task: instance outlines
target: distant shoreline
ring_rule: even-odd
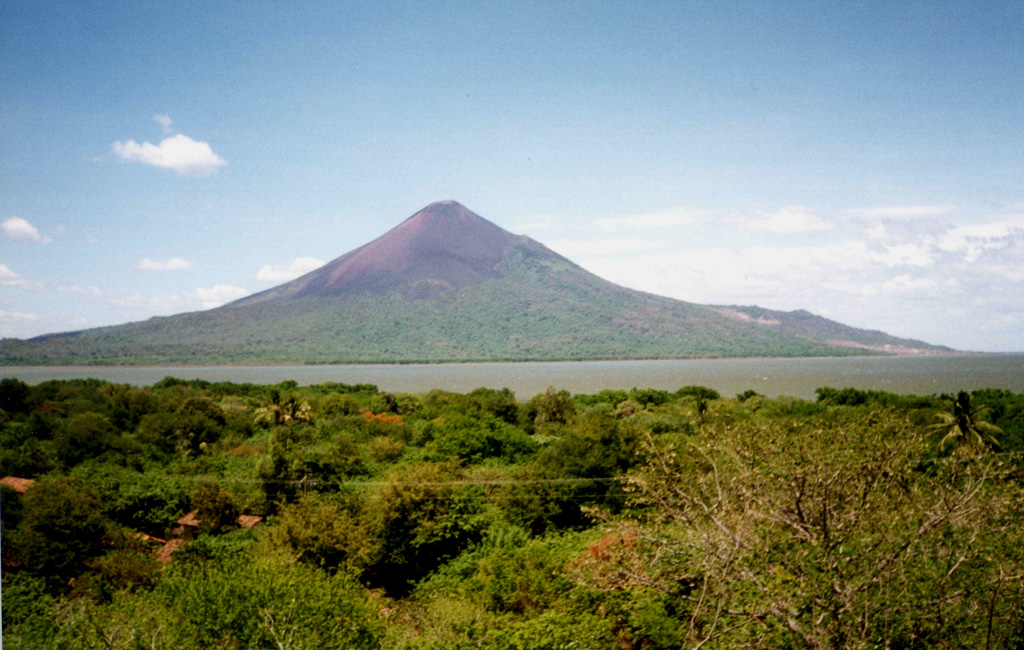
[[[996,352],[949,350],[937,351],[896,352],[872,354],[812,356],[707,356],[681,357],[615,357],[584,359],[563,358],[558,359],[474,359],[422,360],[359,360],[328,362],[307,362],[200,364],[175,364],[171,363],[141,364],[0,364],[0,375],[5,368],[31,369],[55,368],[81,370],[92,368],[106,369],[127,368],[148,369],[169,368],[290,368],[358,366],[428,366],[482,364],[535,364],[568,363],[716,361],[749,360],[846,359],[853,358],[922,358],[927,357],[1024,355],[1024,351],[1002,351]]]
[[[542,392],[549,386],[578,393],[638,387],[674,390],[687,385],[706,385],[727,396],[750,390],[772,397],[782,395],[811,399],[819,387],[852,388],[922,395],[988,388],[1024,391],[1024,352],[1020,353],[956,353],[940,355],[769,358],[761,357],[671,360],[622,360],[397,364],[179,366],[163,365],[131,366],[7,366],[0,370],[0,376],[17,378],[32,384],[44,381],[94,378],[137,386],[149,386],[169,376],[181,379],[267,385],[290,381],[303,385],[330,383],[373,384],[385,391],[419,393],[434,389],[467,392],[480,387],[509,388],[522,397]]]

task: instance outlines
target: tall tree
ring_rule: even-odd
[[[999,443],[993,434],[1002,433],[1002,430],[981,418],[987,411],[987,407],[974,407],[971,402],[971,395],[965,391],[960,391],[952,401],[950,411],[938,413],[939,423],[934,427],[945,434],[939,444],[942,450],[954,446],[960,454],[975,454],[1000,447]]]
[[[24,495],[22,517],[12,541],[26,569],[45,578],[51,587],[59,588],[83,571],[91,560],[103,553],[102,543],[108,532],[108,520],[102,515],[103,508],[100,499],[81,482],[70,478],[37,481]]]

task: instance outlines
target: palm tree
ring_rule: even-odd
[[[304,400],[299,401],[293,396],[291,396],[282,404],[283,416],[284,421],[297,421],[312,422],[314,414],[308,401]]]
[[[283,411],[279,393],[275,390],[270,392],[270,402],[256,409],[254,413],[254,422],[258,424],[267,425],[275,425],[280,423],[283,419]]]
[[[258,424],[275,425],[291,421],[298,421],[311,422],[313,418],[313,411],[307,400],[298,401],[293,395],[282,401],[277,391],[271,391],[269,403],[257,409],[254,414],[254,422]]]
[[[976,408],[972,406],[970,394],[965,391],[960,391],[952,403],[951,412],[944,412],[936,414],[940,421],[933,428],[945,433],[939,445],[942,450],[954,445],[960,453],[971,454],[999,448],[999,443],[992,434],[1003,432],[999,428],[980,418],[988,409],[984,406]]]

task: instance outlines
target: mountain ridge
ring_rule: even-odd
[[[244,306],[265,301],[307,296],[327,297],[362,291],[381,292],[403,284],[419,285],[420,291],[414,293],[416,297],[426,297],[498,275],[497,269],[508,247],[518,244],[557,255],[539,243],[523,235],[514,235],[474,213],[455,201],[448,200],[433,203],[420,210],[380,237],[349,252],[298,278],[268,290],[237,300],[226,306]]]
[[[951,352],[948,348],[847,326],[804,311],[780,312],[753,306],[699,305],[622,287],[600,278],[525,235],[514,235],[453,201],[441,201],[422,208],[383,235],[298,278],[214,309],[80,331],[45,335],[28,341],[0,340],[0,365],[191,363],[213,365],[228,363],[328,363],[494,361],[846,355]]]

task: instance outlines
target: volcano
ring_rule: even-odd
[[[234,306],[257,304],[262,302],[307,297],[329,298],[361,293],[383,294],[396,289],[409,298],[434,297],[444,292],[490,279],[502,277],[501,264],[512,248],[519,246],[536,254],[567,261],[529,237],[513,235],[454,201],[440,201],[427,206],[378,239],[358,248],[295,280],[235,302]]]
[[[81,364],[290,364],[313,363],[567,360],[764,356],[815,356],[949,352],[946,348],[846,326],[803,311],[781,312],[750,306],[698,305],[621,287],[599,278],[529,237],[510,233],[452,200],[428,205],[383,235],[292,281],[214,309],[116,326],[42,336],[26,341],[11,339],[0,341],[0,365]]]

